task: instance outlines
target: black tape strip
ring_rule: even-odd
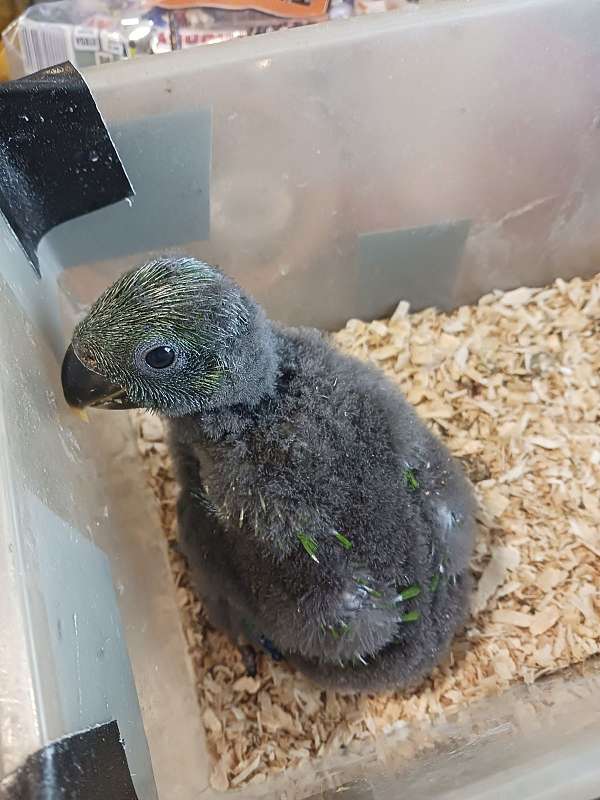
[[[50,744],[28,757],[23,766],[0,781],[0,800],[73,800],[139,800],[133,785],[117,723],[113,721],[67,737]]]
[[[132,196],[134,192],[87,85],[77,70],[68,62],[0,86],[0,208],[39,275],[39,265],[36,250],[41,238],[51,229],[59,224]]]

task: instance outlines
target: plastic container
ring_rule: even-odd
[[[0,546],[0,777],[50,739],[117,717],[140,800],[155,798],[147,741],[159,796],[165,800],[212,798],[200,719],[157,519],[125,415],[96,413],[87,427],[64,408],[58,369],[74,320],[103,287],[151,252],[178,249],[220,264],[283,320],[335,328],[351,316],[372,317],[386,313],[403,297],[418,307],[469,302],[491,288],[547,284],[556,276],[588,275],[599,269],[600,160],[600,3],[596,0],[482,0],[476,3],[447,3],[313,27],[92,70],[85,74],[137,192],[133,204],[119,203],[63,225],[46,236],[39,249],[42,279],[38,280],[6,226],[0,221]],[[592,664],[584,674],[561,675],[532,687],[518,687],[439,726],[439,746],[406,763],[399,741],[392,736],[354,755],[238,793],[241,798],[311,796],[346,785],[346,798],[564,798],[590,800],[600,792],[600,690]]]

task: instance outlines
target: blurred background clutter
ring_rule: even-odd
[[[70,61],[79,69],[146,54],[159,54],[200,45],[221,43],[233,39],[367,13],[383,11],[398,5],[399,0],[47,0],[40,2],[25,0],[0,0],[0,28],[3,32],[0,47],[0,80],[19,77],[65,61]]]

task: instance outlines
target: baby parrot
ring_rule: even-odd
[[[453,458],[379,370],[339,353],[318,331],[284,327],[269,320],[259,305],[217,269],[190,257],[154,260],[122,276],[100,296],[76,328],[62,366],[63,393],[70,406],[112,409],[147,408],[168,420],[169,443],[179,485],[178,516],[179,538],[211,622],[227,631],[235,643],[249,643],[293,664],[319,685],[345,691],[411,690],[417,685],[446,654],[453,637],[465,620],[470,587],[469,566],[474,530],[474,504],[470,486]]]

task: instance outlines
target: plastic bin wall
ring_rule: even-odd
[[[141,800],[155,797],[146,737],[160,798],[171,800],[211,797],[201,723],[157,519],[125,416],[94,414],[91,425],[80,424],[63,405],[58,367],[75,318],[113,278],[151,253],[176,250],[220,264],[282,320],[333,328],[352,316],[373,317],[389,312],[400,299],[446,307],[473,300],[492,288],[545,284],[558,275],[592,274],[600,262],[600,2],[561,0],[443,3],[391,15],[340,22],[101,68],[85,75],[136,190],[136,197],[54,229],[40,244],[41,281],[37,279],[8,229],[0,220],[0,602],[0,776],[52,738],[116,716],[125,734],[127,754]],[[596,755],[600,738],[598,678],[562,676],[542,688],[514,688],[501,700],[468,712],[441,729],[438,749],[406,764],[394,739],[375,744],[362,758],[329,764],[242,792],[241,796],[305,796],[353,780],[353,798],[394,798],[401,791],[420,798],[544,797],[589,800],[600,782]],[[539,709],[531,724],[517,724],[518,710],[527,703]]]
[[[597,210],[600,199],[600,43],[595,35],[600,9],[595,0],[511,0],[494,3],[441,3],[407,12],[363,18],[186,52],[171,58],[148,58],[89,72],[88,79],[139,195],[130,210],[115,207],[64,227],[48,237],[47,246],[65,268],[88,266],[101,284],[151,251],[179,248],[216,263],[242,281],[277,318],[329,328],[340,326],[351,316],[376,317],[390,311],[400,298],[410,299],[414,308],[437,305],[445,308],[473,300],[490,289],[543,284],[558,276],[593,271],[600,248]],[[74,292],[87,301],[97,288]]]

